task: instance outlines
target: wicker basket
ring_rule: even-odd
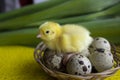
[[[35,59],[40,65],[45,72],[49,74],[47,75],[49,75],[56,78],[60,80],[102,80],[114,74],[115,72],[116,74],[116,70],[117,72],[120,68],[119,64],[120,66],[120,59],[119,58],[120,54],[117,53],[116,55],[116,51],[113,45],[112,49],[114,50],[112,50],[113,52],[112,51],[114,58],[114,59],[116,63],[114,66],[115,68],[114,69],[110,69],[103,72],[97,73],[93,73],[86,75],[82,76],[81,74],[81,76],[73,75],[69,74],[56,71],[51,70],[49,69],[44,65],[42,60],[44,59],[42,59],[43,55],[42,53],[44,52],[46,48],[43,42],[39,43],[35,50],[34,55]]]

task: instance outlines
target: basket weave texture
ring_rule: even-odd
[[[42,42],[38,44],[34,52],[34,57],[35,59],[41,67],[46,73],[49,73],[47,74],[53,77],[58,79],[59,80],[102,80],[108,77],[113,75],[115,73],[120,69],[120,58],[119,60],[120,56],[119,51],[117,52],[114,45],[112,47],[112,51],[114,58],[114,59],[116,63],[114,66],[114,68],[108,70],[98,73],[93,73],[82,76],[83,75],[77,76],[78,75],[73,75],[65,73],[60,72],[58,71],[52,70],[46,67],[43,63],[43,53],[46,49],[46,47],[43,42]]]

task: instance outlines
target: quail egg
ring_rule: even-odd
[[[112,68],[112,67],[114,63],[114,61],[112,53],[110,51],[106,51],[102,52],[94,51],[89,57],[92,64],[98,72],[101,72],[109,69]]]
[[[75,54],[77,55],[72,56],[67,63],[66,68],[68,73],[70,74],[77,75],[81,75],[90,74],[91,72],[92,67],[90,62],[88,58],[82,55],[78,54]]]
[[[89,48],[91,53],[95,51],[96,50],[99,52],[104,52],[106,50],[110,51],[111,49],[111,47],[109,41],[104,38],[100,37],[96,37],[98,38],[95,38]]]
[[[56,53],[55,51],[48,49],[46,49],[44,53],[43,59],[46,66],[50,69],[60,71],[64,71],[62,62],[63,56],[63,54],[61,53]]]

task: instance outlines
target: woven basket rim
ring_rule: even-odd
[[[69,77],[81,79],[89,79],[97,77],[104,77],[102,78],[108,77],[114,74],[115,72],[116,74],[116,70],[117,72],[120,68],[120,66],[118,65],[114,68],[101,72],[97,73],[92,73],[84,75],[74,75],[61,72],[53,70],[50,69],[45,66],[42,62],[41,57],[42,59],[41,53],[42,55],[42,51],[43,53],[45,49],[46,49],[44,43],[42,42],[38,44],[34,52],[34,57],[37,62],[39,63],[37,64],[41,64],[40,65],[44,71],[53,77],[59,77],[57,76],[58,74],[60,78],[60,75],[63,75]],[[119,64],[120,62],[120,61],[118,62]],[[52,75],[53,74],[55,75]]]

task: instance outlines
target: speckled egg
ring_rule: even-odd
[[[90,74],[91,72],[92,67],[90,62],[88,58],[82,55],[78,54],[77,54],[73,56],[69,59],[69,60],[66,66],[67,72],[70,74],[77,75],[81,75]]]
[[[109,69],[112,68],[112,67],[114,63],[114,61],[112,53],[109,51],[102,52],[94,51],[89,57],[92,64],[98,72],[101,72]]]
[[[109,41],[107,39],[100,37],[96,37],[98,38],[95,38],[89,48],[91,53],[95,51],[96,50],[99,52],[104,52],[106,50],[110,51],[111,49],[111,47]]]
[[[62,63],[63,55],[62,53],[56,53],[55,51],[48,49],[46,49],[44,53],[43,59],[46,66],[50,69],[60,71],[64,71],[64,67]]]

